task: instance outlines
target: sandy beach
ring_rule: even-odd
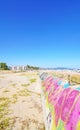
[[[41,85],[39,77],[38,72],[20,72],[16,73],[12,72],[1,71],[0,74],[0,130],[45,130],[43,118],[42,104],[41,99]]]

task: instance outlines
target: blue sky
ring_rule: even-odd
[[[27,64],[34,65],[42,67],[80,67],[80,1],[76,0],[24,0],[3,0],[1,1],[0,2],[0,62],[5,62],[9,65],[25,65]]]

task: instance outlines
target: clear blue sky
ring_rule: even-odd
[[[0,62],[5,62],[9,65],[23,65],[27,64],[39,66],[44,67],[80,67],[80,0],[52,0],[1,0],[0,3]]]

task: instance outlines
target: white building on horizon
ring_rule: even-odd
[[[27,66],[13,66],[12,65],[11,70],[16,71],[23,71],[28,70]]]

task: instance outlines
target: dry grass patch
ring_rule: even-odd
[[[27,89],[23,89],[25,90],[20,90],[18,93],[19,96],[30,96],[31,95],[30,92],[29,93]]]
[[[6,89],[7,90],[2,91],[5,92],[10,92],[10,91]]]
[[[18,98],[18,95],[17,94],[13,94],[12,99],[12,103],[16,103]]]
[[[41,94],[30,90],[27,90],[28,92],[34,94],[38,96],[41,96]]]
[[[37,81],[35,80],[37,79],[34,78],[30,79],[31,84],[32,83]]]
[[[16,86],[15,82],[14,84],[10,84],[15,87]]]
[[[7,117],[3,119],[0,121],[0,130],[11,130],[13,125],[13,120],[11,118]]]
[[[9,107],[10,103],[10,99],[6,97],[1,97],[0,100],[0,130],[9,130],[9,126],[11,126],[11,120],[8,116],[9,112],[10,114]]]
[[[7,113],[8,115],[8,108],[10,101],[10,99],[8,98],[1,97],[0,100],[0,121],[2,117],[3,118]]]
[[[27,87],[31,84],[27,83],[29,84],[22,84],[23,87]]]
[[[31,130],[31,125],[33,125],[34,126],[36,130],[45,130],[45,128],[44,124],[43,124],[36,120],[35,119],[27,118],[27,119],[22,121],[22,130],[25,130],[23,129],[27,130]]]

